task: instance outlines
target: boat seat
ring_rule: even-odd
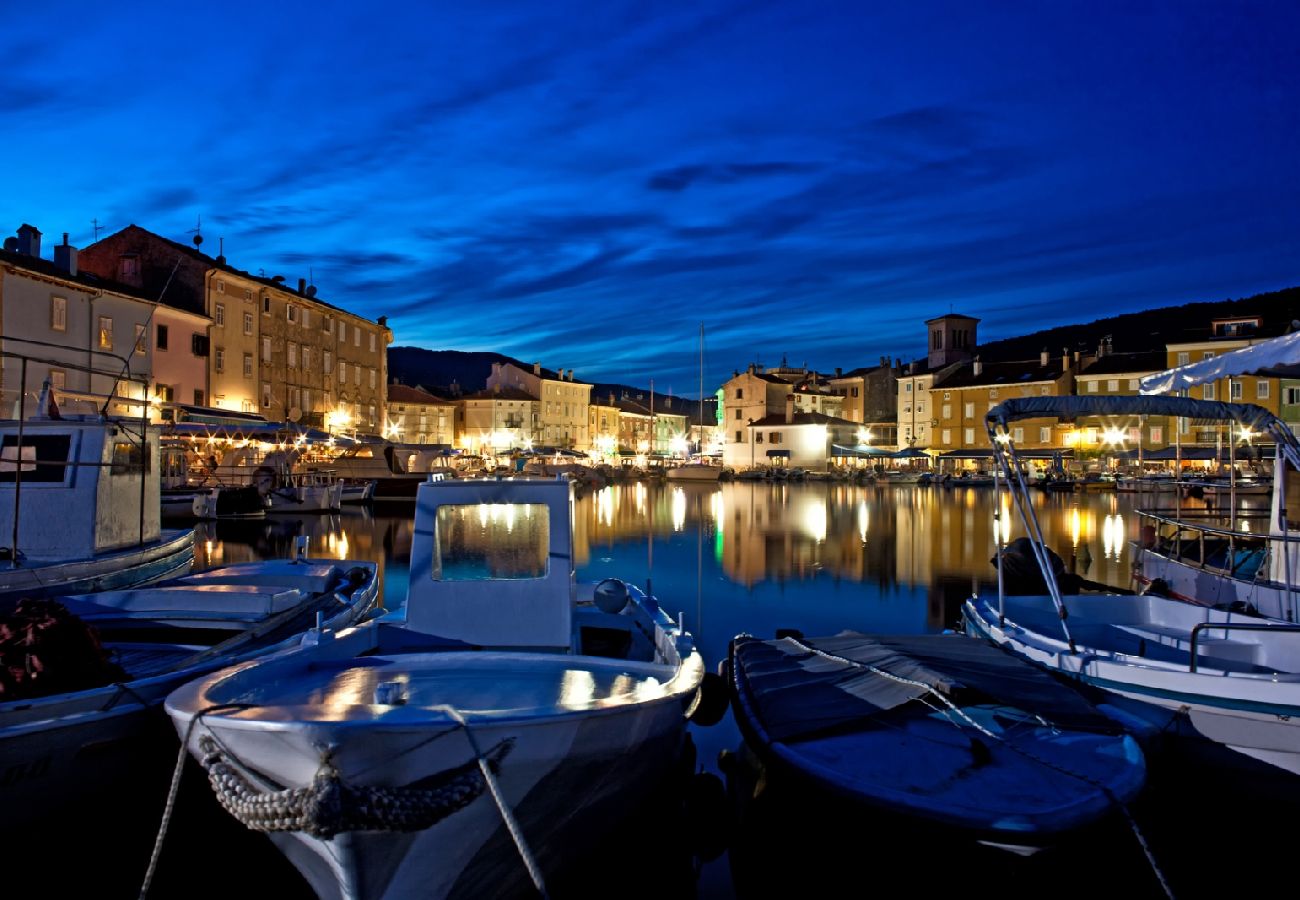
[[[1165,647],[1176,652],[1176,659],[1189,659],[1191,646],[1190,633],[1185,629],[1150,624],[1134,625],[1117,624],[1112,627],[1145,643],[1146,654],[1155,658],[1170,659],[1170,655],[1150,652]],[[1234,668],[1240,666],[1255,667],[1259,645],[1216,635],[1213,631],[1200,633],[1197,642],[1198,661],[1212,665],[1215,661],[1228,664]]]

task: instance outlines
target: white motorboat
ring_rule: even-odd
[[[88,791],[113,789],[119,773],[130,770],[152,725],[163,723],[160,707],[168,692],[208,671],[297,643],[312,625],[340,628],[358,621],[375,603],[378,592],[377,565],[367,562],[299,559],[230,565],[136,589],[57,597],[52,601],[20,601],[6,613],[7,636],[0,644],[6,657],[20,641],[37,674],[3,686],[0,717],[0,829],[17,827],[37,815],[54,815]],[[67,688],[51,692],[44,684]]]
[[[178,574],[192,565],[193,531],[160,528],[158,430],[139,421],[86,416],[32,418],[0,424],[0,534],[9,545],[0,549],[0,595],[45,596],[132,587]]]
[[[455,480],[423,483],[417,497],[409,593],[403,609],[344,632],[323,631],[315,645],[209,675],[172,693],[166,706],[191,752],[204,765],[221,804],[247,826],[267,833],[322,898],[380,898],[500,895],[516,880],[536,885],[586,852],[590,839],[660,782],[684,745],[687,713],[700,694],[704,666],[690,636],[650,597],[614,578],[578,590],[572,560],[573,487],[565,480]]]
[[[703,482],[719,482],[724,471],[721,466],[698,462],[688,463],[666,469],[666,476],[668,480]]]
[[[1293,482],[1300,467],[1300,447],[1286,425],[1261,407],[1200,401],[1177,397],[1034,397],[1010,400],[988,412],[987,423],[996,460],[1028,532],[1028,542],[1042,572],[1043,589],[1027,596],[981,595],[963,607],[968,632],[988,638],[1034,662],[1103,691],[1109,703],[1157,731],[1206,739],[1291,773],[1300,773],[1300,625],[1295,624],[1295,597],[1290,589],[1241,603],[1230,572],[1209,567],[1206,555],[1187,593],[1073,596],[1063,590],[1017,466],[1008,423],[1025,418],[1155,415],[1229,421],[1276,440],[1278,470]],[[1294,572],[1295,539],[1292,521],[1280,519],[1267,541],[1276,548],[1276,567]],[[1204,527],[1187,542],[1204,548],[1211,529]],[[1160,550],[1159,540],[1147,532],[1142,553]],[[1000,588],[1004,586],[1003,553],[998,552]],[[1182,523],[1162,516],[1181,535]],[[1217,535],[1230,550],[1232,534]]]

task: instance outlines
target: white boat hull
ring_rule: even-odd
[[[337,511],[341,509],[343,488],[342,483],[287,486],[274,489],[268,495],[270,502],[269,513],[313,513]]]
[[[1138,550],[1139,583],[1146,586],[1158,579],[1163,579],[1177,598],[1190,600],[1208,606],[1226,608],[1238,604],[1252,608],[1265,617],[1293,621],[1300,601],[1297,590],[1263,578],[1248,580],[1233,577],[1220,569],[1209,569],[1182,561],[1148,548]]]
[[[1006,620],[999,621],[996,597],[968,601],[964,608],[967,632],[988,639],[1029,660],[1119,699],[1119,706],[1147,721],[1154,730],[1199,737],[1294,774],[1300,774],[1300,634],[1282,630],[1275,634],[1228,632],[1202,632],[1197,669],[1191,670],[1187,639],[1195,622],[1261,623],[1265,620],[1196,607],[1170,599],[1107,596],[1065,597],[1077,650],[1072,652],[1058,625],[1053,630],[1048,623],[1057,618],[1049,597],[1008,597]],[[1126,632],[1133,646],[1123,647],[1093,637]],[[1157,620],[1133,614],[1135,607],[1149,605]]]
[[[221,685],[222,672],[175,693],[166,704],[182,737],[188,732],[190,751],[201,760],[214,749],[208,737],[265,791],[270,783],[292,790],[310,788],[323,768],[322,748],[329,747],[338,778],[349,787],[401,789],[457,770],[475,782],[472,799],[419,831],[376,826],[317,837],[302,830],[276,831],[271,837],[322,898],[352,900],[495,895],[511,884],[529,885],[527,870],[504,825],[502,814],[478,772],[473,744],[454,719],[428,700],[447,698],[460,708],[496,691],[495,681],[525,678],[540,685],[536,695],[519,696],[519,710],[463,711],[478,747],[494,762],[502,799],[520,825],[525,844],[545,873],[564,869],[614,816],[635,807],[677,763],[685,734],[684,708],[699,678],[685,679],[679,690],[650,676],[652,669],[668,678],[673,668],[585,657],[473,652],[374,656],[374,666],[354,669],[327,661],[372,639],[373,624],[339,637],[333,647],[299,651],[267,665],[281,668],[243,686],[235,669],[229,687]],[[588,671],[600,685],[630,677],[660,695],[650,700],[624,699],[569,700],[575,708],[554,708],[548,685],[566,692],[588,684]],[[222,695],[258,696],[269,705],[248,716],[205,716],[190,730],[191,714]],[[394,677],[426,696],[389,709],[367,703],[380,678]],[[339,672],[328,685],[302,693],[304,669]],[[273,695],[282,688],[302,702]]]
[[[8,563],[0,563],[0,595],[49,596],[130,588],[181,574],[191,566],[193,559],[193,530],[170,530],[163,532],[160,540],[143,547],[133,547],[119,551],[101,554],[92,559],[62,560],[47,563],[30,559],[21,561],[18,567],[10,568]]]

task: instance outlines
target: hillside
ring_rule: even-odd
[[[1054,355],[1068,347],[1072,350],[1095,351],[1101,339],[1109,335],[1113,340],[1113,352],[1122,353],[1161,349],[1167,344],[1194,340],[1206,337],[1212,319],[1251,315],[1263,316],[1262,335],[1273,336],[1285,333],[1290,323],[1300,317],[1300,286],[1241,299],[1202,302],[1125,314],[1084,324],[1063,326],[1038,331],[1027,335],[981,344],[977,351],[986,362],[1034,359],[1044,348]]]

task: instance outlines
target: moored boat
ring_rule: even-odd
[[[1033,666],[985,642],[959,635],[880,636],[848,632],[810,640],[794,635],[767,642],[743,634],[732,643],[729,666],[734,709],[744,737],[776,778],[790,778],[820,794],[949,829],[963,837],[1026,849],[1039,847],[1096,821],[1135,797],[1145,782],[1144,756],[1135,742],[1076,693]]]
[[[194,536],[190,530],[162,529],[157,430],[140,422],[108,419],[97,416],[68,416],[57,418],[44,417],[0,423],[0,531],[14,546],[0,548],[0,595],[45,596],[132,587],[174,575],[191,566]]]
[[[584,854],[585,841],[670,770],[684,742],[686,713],[699,692],[704,666],[690,636],[649,597],[614,578],[577,590],[573,581],[572,486],[566,481],[460,479],[422,484],[417,500],[409,594],[402,610],[342,633],[324,632],[315,645],[201,678],[173,693],[166,705],[191,752],[202,762],[224,807],[250,828],[267,832],[321,897],[477,896],[506,892],[513,880],[537,885]],[[340,803],[319,803],[325,791]]]
[[[1286,425],[1262,407],[1167,397],[1119,397],[1099,398],[1027,398],[1008,401],[988,412],[987,425],[1001,471],[1011,476],[1011,491],[1042,574],[1043,589],[1021,596],[982,594],[964,604],[967,631],[995,642],[1033,662],[1096,689],[1132,718],[1156,731],[1211,742],[1288,773],[1300,774],[1300,625],[1296,624],[1294,582],[1290,580],[1243,603],[1233,584],[1239,580],[1231,569],[1212,567],[1205,552],[1207,535],[1220,541],[1224,561],[1236,559],[1231,533],[1203,525],[1191,531],[1185,519],[1164,517],[1175,531],[1171,542],[1163,540],[1152,525],[1141,540],[1142,572],[1149,572],[1148,555],[1170,562],[1164,587],[1141,594],[1076,596],[1065,590],[1047,552],[1037,520],[1016,473],[1014,446],[1002,439],[1008,424],[1021,418],[1158,415],[1230,422],[1276,440],[1279,485],[1293,482],[1300,467],[1300,447]],[[1297,539],[1294,520],[1279,515],[1267,541],[1275,549],[1271,571],[1295,572]],[[1202,548],[1198,566],[1172,564],[1186,533],[1186,545]],[[1180,582],[1179,566],[1190,578]]]
[[[86,791],[112,790],[118,771],[129,769],[140,749],[140,734],[148,730],[168,692],[203,673],[296,643],[316,623],[337,628],[354,623],[374,605],[378,594],[377,567],[372,563],[298,559],[231,565],[141,588],[58,597],[46,607],[31,608],[28,599],[6,613],[6,627],[12,639],[23,639],[29,661],[45,654],[43,668],[25,684],[7,685],[0,708],[0,812],[0,828],[15,828],[36,814],[52,816]],[[42,634],[65,635],[71,627],[93,628],[78,658],[70,660],[67,646],[42,642]],[[80,675],[100,646],[108,653],[91,678]],[[68,686],[58,664],[75,668],[79,682]],[[40,686],[57,677],[64,688],[48,693]]]

